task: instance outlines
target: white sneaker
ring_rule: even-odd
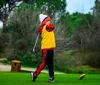
[[[31,72],[31,77],[33,82],[34,80],[34,83],[37,77],[34,76],[34,72]]]

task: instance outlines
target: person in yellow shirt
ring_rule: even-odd
[[[55,38],[54,31],[55,26],[52,24],[51,23],[51,19],[48,15],[40,14],[39,17],[40,23],[41,21],[41,25],[38,29],[39,34],[40,33],[42,39],[41,42],[42,57],[42,60],[35,72],[31,72],[32,77],[32,81],[35,81],[38,76],[42,70],[43,70],[46,65],[48,65],[48,69],[50,78],[49,77],[48,82],[54,82],[54,67],[53,62],[54,50],[56,46]]]

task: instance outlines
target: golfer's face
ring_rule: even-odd
[[[51,22],[49,20],[47,23],[46,21],[46,25],[50,25]]]

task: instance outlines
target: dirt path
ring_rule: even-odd
[[[6,71],[4,72],[8,71],[11,71],[11,65],[7,65],[0,63],[0,71]],[[30,71],[28,72],[34,71],[37,69],[35,68],[31,68],[25,67],[21,67],[21,70],[24,71]],[[65,73],[59,72],[55,72],[55,74],[63,74]],[[48,71],[46,70],[41,71],[44,73],[48,73]]]
[[[0,64],[0,71],[10,71],[11,70],[11,66],[9,65],[5,65],[1,63]]]

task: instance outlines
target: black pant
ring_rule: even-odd
[[[50,77],[54,77],[54,72],[53,59],[54,51],[52,50],[47,50],[47,54],[46,61],[48,66],[49,74]]]
[[[54,69],[53,62],[54,50],[42,50],[42,60],[34,74],[36,76],[38,76],[45,66],[48,65],[49,76],[52,77],[54,77]]]

